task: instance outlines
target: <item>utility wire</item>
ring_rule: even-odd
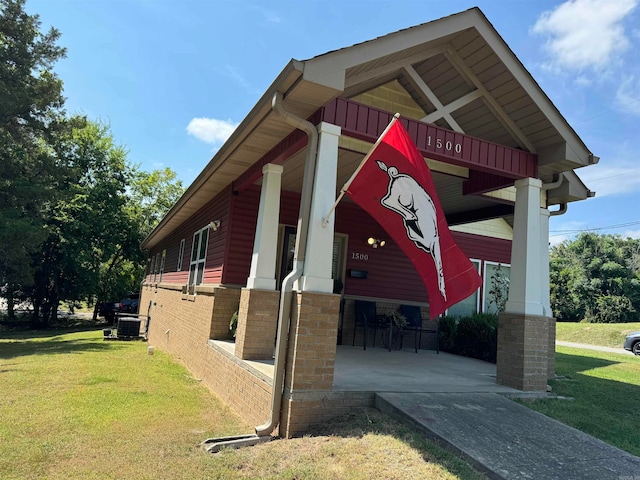
[[[580,229],[566,230],[554,230],[549,232],[550,234],[553,233],[556,235],[550,235],[550,237],[559,236],[563,234],[572,233],[579,233],[597,231],[615,229],[619,228],[623,228],[638,225],[640,225],[640,221],[635,221],[619,224],[600,227]]]

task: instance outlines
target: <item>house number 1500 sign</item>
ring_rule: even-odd
[[[369,256],[367,255],[369,254],[365,254],[357,252],[353,252],[352,255],[352,259],[366,261],[368,261]]]
[[[443,149],[443,147],[445,151],[453,151],[457,154],[460,154],[462,150],[462,143],[454,143],[450,141],[444,141],[440,138],[436,138],[434,143],[436,149]],[[433,147],[432,138],[429,134],[427,137],[427,147]]]

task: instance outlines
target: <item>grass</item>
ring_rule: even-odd
[[[324,425],[303,438],[276,441],[240,450],[226,450],[213,456],[196,446],[205,438],[253,432],[252,428],[241,420],[214,395],[167,355],[157,351],[153,356],[147,354],[147,344],[140,342],[103,342],[101,330],[81,330],[77,325],[74,332],[68,329],[40,332],[14,330],[0,331],[0,479],[102,479],[106,478],[141,479],[297,479],[446,478],[477,479],[484,478],[463,461],[422,438],[417,432],[371,408],[361,415],[350,415]]]
[[[606,324],[584,323],[557,322],[556,327],[556,340],[580,343],[603,346],[622,348],[626,335],[631,332],[640,331],[640,323],[618,323]]]
[[[557,347],[556,358],[556,371],[560,378],[550,381],[554,393],[567,399],[548,399],[524,403],[529,407],[546,415],[585,432],[640,457],[640,432],[638,428],[638,405],[640,405],[640,357],[564,347]]]

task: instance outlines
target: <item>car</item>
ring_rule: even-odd
[[[624,345],[624,349],[628,350],[636,355],[640,356],[640,331],[638,332],[633,332],[627,335],[625,339]]]
[[[104,317],[108,321],[114,321],[116,315],[120,309],[120,302],[103,302],[98,304],[98,315]]]
[[[124,313],[138,313],[139,302],[140,294],[138,293],[133,293],[122,299],[119,304],[119,312]]]

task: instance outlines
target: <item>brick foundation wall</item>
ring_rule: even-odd
[[[195,377],[200,379],[246,422],[253,426],[263,424],[270,416],[272,379],[252,367],[233,353],[233,347],[223,341],[208,339],[212,332],[228,329],[228,313],[235,310],[240,294],[239,290],[210,287],[209,292],[200,292],[194,297],[183,296],[180,285],[145,285],[141,293],[141,307],[152,303],[149,343],[179,359]],[[303,292],[295,294],[285,390],[281,414],[281,424],[274,434],[290,437],[305,433],[311,426],[362,407],[374,407],[374,392],[332,392],[340,295]],[[212,327],[217,323],[219,328]]]
[[[498,327],[497,370],[497,383],[525,391],[546,391],[549,368],[549,317],[506,313],[500,313]]]
[[[207,365],[201,380],[210,388],[250,425],[255,426],[263,424],[270,418],[271,404],[272,379],[251,368],[247,363],[221,348],[217,348],[215,341],[211,341],[207,344],[205,361]]]
[[[289,438],[302,435],[313,425],[321,424],[335,417],[349,413],[356,409],[366,407],[373,407],[375,403],[375,392],[340,392],[305,390],[304,391],[286,392],[283,400],[282,411],[282,418],[287,419],[280,427],[280,435]]]
[[[141,305],[146,314],[146,306],[152,302],[148,343],[168,353],[182,362],[193,375],[198,378],[223,400],[244,420],[252,425],[263,424],[270,414],[271,394],[271,380],[254,372],[241,360],[219,348],[210,339],[212,332],[217,332],[224,338],[229,336],[229,319],[239,304],[240,290],[211,286],[206,286],[194,296],[183,296],[180,285],[144,285],[141,294]]]

